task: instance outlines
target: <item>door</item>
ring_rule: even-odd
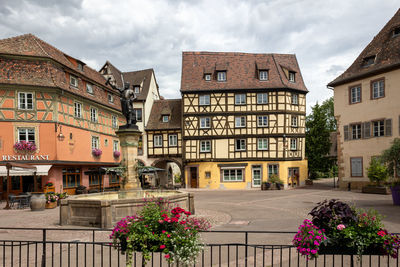
[[[288,185],[295,187],[299,185],[299,168],[297,167],[295,168],[288,168]]]
[[[252,171],[252,187],[260,187],[261,185],[261,181],[262,173],[261,166],[253,166]]]
[[[197,171],[197,167],[190,167],[190,184],[191,188],[197,188],[198,186],[197,187],[198,182]]]

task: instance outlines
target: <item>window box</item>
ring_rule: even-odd
[[[102,150],[97,148],[94,148],[92,151],[92,155],[95,157],[100,157],[102,154]]]
[[[121,154],[121,152],[119,151],[114,151],[113,154],[114,158],[119,158]]]
[[[34,153],[37,149],[37,148],[34,142],[29,142],[22,140],[23,141],[16,142],[13,147],[14,147],[15,151],[19,153]]]

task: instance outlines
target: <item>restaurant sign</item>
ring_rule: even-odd
[[[49,160],[49,155],[2,155],[2,160],[5,161],[42,161]]]

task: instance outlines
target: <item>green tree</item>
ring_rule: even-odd
[[[388,178],[388,172],[387,167],[383,164],[382,164],[381,160],[374,157],[373,157],[367,170],[368,174],[368,176],[371,182],[375,182],[379,187],[383,181],[384,183]]]
[[[313,179],[317,178],[317,172],[328,172],[332,164],[330,160],[326,157],[329,153],[331,144],[330,141],[330,130],[328,126],[328,120],[326,112],[318,103],[312,108],[312,113],[306,117],[306,156],[308,159],[308,166],[309,170],[310,178]]]
[[[391,147],[385,150],[382,155],[382,160],[387,164],[389,173],[392,177],[400,176],[400,138],[395,138],[393,142]]]
[[[336,127],[337,123],[335,118],[334,115],[334,101],[333,97],[330,97],[330,98],[322,102],[321,106],[322,112],[326,115],[327,121],[327,127],[331,132],[336,131]]]

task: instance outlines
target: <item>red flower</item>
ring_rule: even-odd
[[[163,249],[167,246],[164,245],[160,245],[160,249]]]
[[[170,255],[168,254],[164,256],[166,257],[164,258],[169,259],[170,257]]]
[[[378,235],[383,237],[384,236],[386,235],[385,231],[382,230],[377,233]]]

